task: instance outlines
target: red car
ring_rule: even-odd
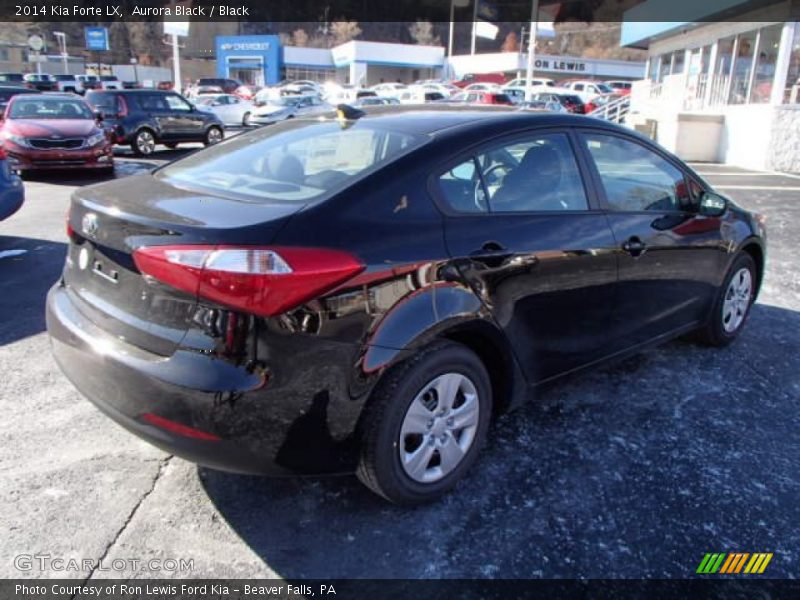
[[[12,166],[20,171],[47,169],[78,168],[98,169],[110,171],[114,168],[112,145],[100,120],[84,100],[71,94],[14,95],[6,108],[0,128],[0,142],[8,155]]]
[[[446,100],[446,102],[453,103],[488,105],[502,105],[509,106],[514,104],[510,97],[506,94],[502,92],[471,91],[467,92],[463,92]]]
[[[502,73],[484,73],[480,74],[466,74],[459,80],[451,82],[454,85],[460,88],[464,88],[473,83],[495,83],[499,85],[503,85],[507,82],[505,75]]]
[[[247,84],[243,84],[236,89],[233,94],[242,99],[252,101],[258,92],[262,88],[259,86]]]

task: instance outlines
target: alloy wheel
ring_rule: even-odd
[[[142,131],[137,134],[136,143],[137,148],[141,154],[146,155],[152,154],[155,149],[155,140],[153,135],[148,131]]]
[[[475,438],[478,426],[480,408],[476,387],[469,378],[459,373],[450,372],[437,377],[424,386],[408,407],[401,428],[398,446],[401,464],[406,474],[412,479],[421,483],[431,483],[441,479],[453,471],[465,457]]]
[[[212,145],[218,143],[223,139],[223,135],[221,130],[213,126],[207,133],[207,141],[208,145]]]
[[[726,333],[733,333],[741,326],[746,316],[751,301],[752,291],[752,276],[749,268],[740,268],[731,279],[724,297],[722,309],[722,324]]]

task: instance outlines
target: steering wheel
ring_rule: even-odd
[[[513,167],[503,163],[498,163],[488,168],[483,175],[483,181],[488,189],[490,184],[499,182],[500,178],[495,175],[495,172],[502,169],[506,171],[506,175]],[[481,212],[486,212],[488,209],[488,199],[484,190],[484,187],[480,178],[477,178],[475,185],[475,204]]]

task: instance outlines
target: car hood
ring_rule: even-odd
[[[100,131],[96,123],[89,119],[10,119],[5,122],[3,129],[14,134],[26,137],[50,137],[54,136],[65,137],[84,137]]]

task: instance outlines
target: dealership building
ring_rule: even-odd
[[[282,46],[278,36],[270,35],[252,36],[218,36],[215,47],[217,76],[232,78],[259,85],[270,85],[285,80],[335,81],[363,85],[397,81],[407,83],[422,79],[434,79],[444,77],[460,77],[469,73],[503,72],[514,78],[525,73],[526,54],[515,52],[454,56],[447,59],[444,47],[374,42],[356,40],[328,49]],[[556,79],[575,78],[623,79],[630,80],[643,78],[645,71],[645,63],[546,55],[536,57],[535,75]]]
[[[788,0],[769,3],[735,0],[695,2],[691,22],[659,22],[659,2],[649,0],[627,11],[623,25],[621,41],[624,46],[648,49],[647,77],[633,86],[627,122],[648,131],[663,145],[688,160],[726,163],[752,169],[800,172],[800,23],[800,0]]]

